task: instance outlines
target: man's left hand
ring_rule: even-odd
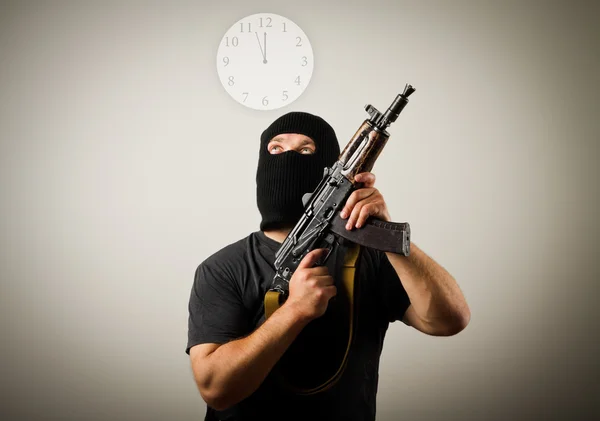
[[[349,196],[345,205],[340,214],[343,219],[349,218],[345,228],[350,231],[354,227],[358,228],[362,227],[370,216],[389,222],[391,221],[387,206],[382,195],[377,188],[373,187],[375,183],[375,175],[369,172],[364,172],[355,176],[355,182],[363,183],[363,187],[356,190]]]

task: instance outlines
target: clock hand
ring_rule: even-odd
[[[263,64],[266,60],[266,57],[259,39],[258,34],[259,33],[255,32],[256,37],[259,44],[260,50],[261,48],[261,53],[263,56]]]
[[[264,32],[264,58],[263,63],[266,64],[267,62],[267,34],[268,33]]]

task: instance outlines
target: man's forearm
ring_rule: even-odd
[[[204,386],[206,395],[210,397],[210,405],[219,410],[227,408],[239,402],[254,392],[260,385],[277,362],[308,322],[299,317],[293,308],[285,305],[276,311],[256,330],[249,336],[222,345],[211,354],[207,360],[208,367],[204,369],[209,373]]]
[[[431,328],[432,333],[448,331],[462,330],[469,320],[470,314],[466,301],[456,281],[447,271],[413,243],[408,257],[392,253],[386,253],[390,262],[396,271],[409,297],[415,312],[422,321]]]

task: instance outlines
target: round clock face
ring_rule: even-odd
[[[230,27],[224,35],[219,46],[217,56],[217,68],[221,83],[230,96],[244,106],[258,110],[273,110],[289,105],[301,95],[308,85],[312,76],[314,63],[312,47],[305,33],[292,21],[279,15],[270,13],[260,13],[244,17]]]

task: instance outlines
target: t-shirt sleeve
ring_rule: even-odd
[[[200,264],[196,270],[189,300],[188,337],[186,351],[188,355],[191,347],[204,343],[211,343],[222,344],[241,337],[247,334],[248,324],[248,317],[236,279],[217,263],[211,261]]]
[[[378,263],[378,269],[376,275],[379,295],[379,299],[387,321],[391,323],[397,321],[402,320],[406,311],[410,305],[410,299],[402,284],[400,279],[385,253],[375,250],[375,256]]]

